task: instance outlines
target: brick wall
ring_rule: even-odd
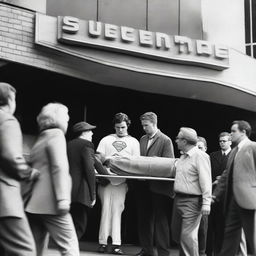
[[[84,74],[75,67],[79,67],[79,60],[56,51],[50,51],[49,49],[40,47],[34,43],[35,12],[12,6],[0,2],[0,61],[3,60],[9,62],[14,62],[48,70],[73,76],[81,78],[84,78]]]

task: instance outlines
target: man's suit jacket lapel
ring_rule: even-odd
[[[234,148],[233,148],[229,154],[228,158],[227,163],[226,169],[227,171],[225,175],[225,180],[223,184],[225,188],[224,205],[224,210],[223,208],[224,213],[226,213],[228,204],[233,193],[233,187],[232,183],[233,169],[234,160],[237,153],[237,146]]]
[[[141,155],[142,155],[146,156],[147,152],[148,137],[149,136],[144,136],[141,141]]]
[[[216,155],[216,159],[219,164],[221,164],[223,158],[222,157],[222,151],[218,151]]]
[[[156,142],[160,135],[160,132],[158,131],[153,138],[151,143],[149,147],[147,149],[147,144],[146,145],[147,150],[146,148],[147,151],[146,151],[148,155],[148,152],[150,149],[154,144]],[[147,137],[147,142],[148,144],[148,139]]]
[[[251,142],[251,140],[248,140],[239,151],[236,156],[236,161],[242,161],[244,160],[240,158],[243,158],[244,154],[247,149],[247,147]]]

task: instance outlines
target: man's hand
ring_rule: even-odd
[[[94,199],[91,204],[91,208],[92,207],[95,205],[96,201],[96,199]]]
[[[214,195],[212,195],[211,200],[211,204],[215,203],[216,201],[216,196]]]
[[[202,205],[202,207],[201,211],[202,215],[209,215],[210,213],[210,206],[208,205]]]
[[[109,175],[118,175],[116,174],[112,172],[111,172],[110,168],[106,167],[108,168],[106,168]]]
[[[30,176],[28,180],[33,181],[34,181],[38,179],[40,175],[40,171],[39,171],[36,169],[32,168],[32,170]]]
[[[216,180],[211,184],[213,185],[217,185],[221,177],[220,175],[216,177]]]

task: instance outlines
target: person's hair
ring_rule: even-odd
[[[157,115],[153,112],[147,112],[145,113],[140,116],[140,120],[142,121],[143,120],[147,120],[154,124],[157,124]]]
[[[247,121],[241,120],[237,120],[233,121],[232,125],[236,124],[238,125],[238,129],[241,131],[245,130],[247,136],[250,137],[251,133],[251,126]]]
[[[231,136],[230,133],[226,132],[222,132],[219,134],[219,138],[224,137],[228,137],[228,140],[231,140]]]
[[[131,121],[128,116],[128,115],[125,114],[120,112],[120,113],[115,114],[114,118],[113,119],[113,123],[114,125],[118,123],[126,122],[128,128],[130,126],[131,122]]]
[[[10,98],[11,92],[16,94],[16,89],[12,86],[9,84],[4,82],[0,82],[0,106],[4,106],[8,104],[8,99]]]
[[[188,144],[192,145],[196,145],[198,140],[198,137],[196,132],[193,128],[187,127],[181,127],[180,130],[180,134],[181,134],[180,138],[186,140]]]
[[[198,138],[198,141],[203,142],[204,145],[207,149],[207,142],[205,138],[201,136],[196,137]]]
[[[52,128],[61,128],[62,126],[63,120],[61,119],[62,115],[60,115],[64,112],[68,113],[68,108],[64,105],[60,103],[48,103],[48,104],[44,106],[41,110],[41,111],[37,117],[37,121],[38,125],[40,131],[45,129]]]

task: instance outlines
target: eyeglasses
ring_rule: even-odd
[[[180,140],[185,138],[181,137],[177,136],[176,139],[176,140]]]
[[[222,142],[224,143],[229,141],[227,140],[219,140],[219,143],[223,143]]]

